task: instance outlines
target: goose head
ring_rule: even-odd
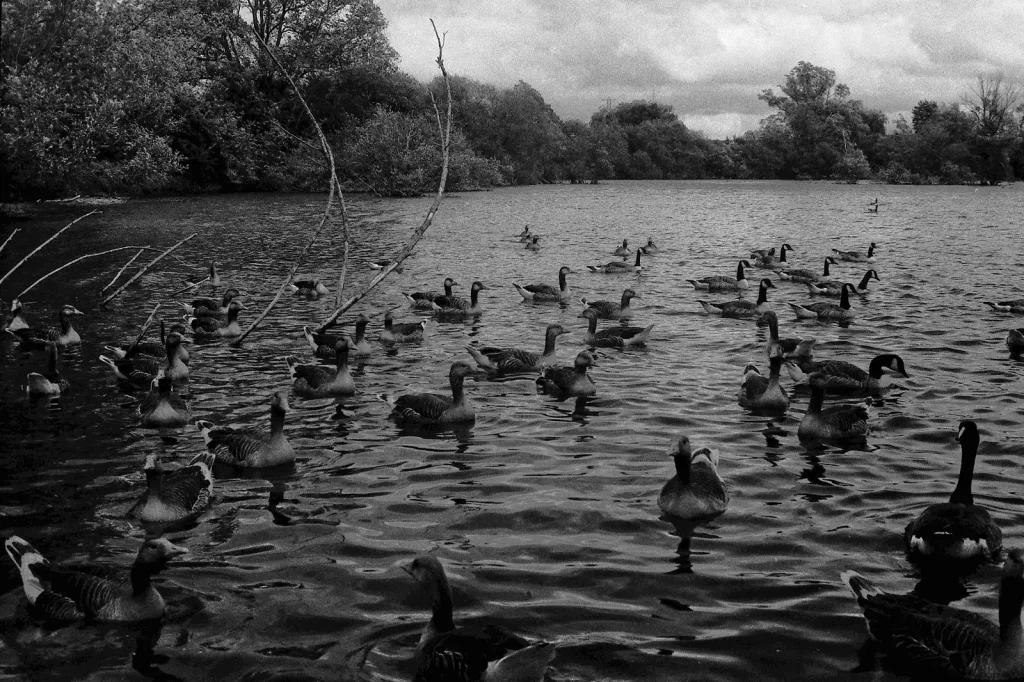
[[[597,363],[592,354],[588,351],[584,350],[577,355],[574,361],[574,366],[577,371],[586,371],[587,368],[597,366]]]
[[[592,319],[597,320],[597,313],[596,309],[587,307],[577,315],[577,318],[581,318]]]
[[[450,369],[449,376],[450,379],[462,379],[475,372],[474,368],[468,363],[464,361],[458,361],[453,363]]]
[[[135,563],[155,567],[162,567],[166,561],[175,557],[189,553],[186,548],[176,545],[164,538],[152,538],[145,541],[140,548]]]
[[[286,393],[282,391],[278,391],[273,394],[271,398],[271,406],[272,412],[277,411],[283,413],[289,412],[290,408]]]
[[[60,313],[65,316],[80,315],[85,315],[85,313],[79,310],[71,305],[64,305],[61,309]]]
[[[563,326],[557,323],[551,323],[546,328],[546,337],[556,337],[560,335],[565,334],[569,332],[569,330],[564,328]]]
[[[972,420],[962,420],[959,425],[956,441],[960,443],[962,447],[972,447],[976,449],[980,442],[980,436],[977,424]]]
[[[488,289],[481,281],[474,281],[471,287],[471,291],[476,292]]]

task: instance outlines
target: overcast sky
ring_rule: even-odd
[[[602,104],[644,99],[670,104],[687,125],[713,138],[725,138],[755,127],[770,111],[756,95],[783,82],[786,74],[801,60],[832,69],[851,90],[851,97],[890,115],[908,111],[921,99],[956,103],[981,74],[1002,74],[1005,82],[1024,83],[1024,0],[544,0],[376,0],[389,22],[388,35],[405,71],[423,81],[434,77],[437,47],[428,19],[448,34],[444,57],[449,72],[507,88],[522,79],[538,90],[561,118],[588,119]]]

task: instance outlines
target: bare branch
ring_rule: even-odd
[[[2,252],[7,245],[20,230],[22,228],[15,228],[12,232],[0,247],[0,252]]]
[[[101,294],[114,285],[114,284],[124,271],[146,250],[144,249],[139,249],[137,253],[127,262],[121,267],[108,285],[101,290]]]
[[[183,244],[197,236],[197,232],[192,234],[181,240],[171,247],[163,252],[147,265],[140,269],[136,274],[100,303],[98,307],[103,307],[117,296],[131,284],[138,279],[155,264]]]
[[[22,297],[29,291],[46,279],[72,265],[86,259],[104,255],[124,250],[135,249],[145,250],[138,246],[123,246],[95,253],[88,254],[78,257],[51,271],[34,282],[18,295],[18,299]]]
[[[0,279],[0,284],[4,281],[32,256],[58,237],[65,231],[83,219],[92,215],[101,213],[101,211],[94,210],[75,219],[52,236],[27,255],[4,275]]]

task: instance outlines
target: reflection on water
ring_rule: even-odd
[[[449,197],[412,259],[341,320],[347,333],[357,312],[376,314],[367,332],[374,352],[351,362],[359,393],[341,402],[294,398],[284,427],[299,459],[281,471],[239,472],[217,468],[216,503],[192,525],[168,531],[192,552],[157,578],[169,608],[161,629],[147,639],[131,628],[81,625],[50,632],[30,623],[14,566],[0,571],[0,665],[6,675],[42,680],[111,679],[139,674],[156,679],[410,679],[412,650],[429,612],[399,564],[432,551],[450,568],[458,619],[470,622],[489,616],[516,631],[561,643],[551,680],[859,679],[864,624],[838,572],[854,568],[890,592],[921,592],[995,618],[995,568],[945,583],[919,573],[902,557],[902,528],[928,504],[948,499],[960,464],[953,431],[961,418],[975,418],[983,430],[974,493],[1002,525],[1006,547],[1020,546],[1024,527],[1018,478],[1024,452],[1024,363],[1009,354],[1006,335],[1022,318],[993,312],[981,301],[1022,297],[1018,188],[886,188],[884,211],[862,212],[880,188],[804,183],[698,182],[523,188]],[[138,201],[112,208],[28,263],[0,291],[7,298],[61,261],[127,243],[171,243],[195,230],[201,234],[177,254],[193,268],[153,269],[106,311],[95,308],[120,259],[78,270],[77,280],[49,283],[25,297],[30,323],[49,325],[64,302],[88,312],[77,324],[85,342],[62,357],[72,390],[57,398],[27,401],[18,388],[41,359],[0,341],[0,534],[22,534],[54,559],[93,559],[126,565],[149,529],[124,516],[145,487],[141,468],[147,454],[159,453],[169,468],[188,462],[204,445],[194,426],[164,434],[138,427],[137,393],[125,395],[97,358],[104,344],[134,336],[150,310],[188,274],[217,259],[225,284],[242,290],[244,325],[269,301],[322,210],[321,197],[262,195]],[[849,324],[796,321],[785,303],[809,301],[806,286],[779,281],[770,296],[784,336],[814,337],[816,359],[846,359],[863,367],[879,352],[898,352],[911,374],[875,399],[866,443],[806,447],[795,437],[808,397],[782,374],[793,405],[785,415],[753,415],[736,404],[745,363],[765,364],[766,329],[750,321],[707,317],[695,300],[734,297],[693,291],[686,278],[731,273],[751,249],[791,243],[793,266],[816,268],[831,249],[862,249],[878,242],[875,281]],[[532,379],[466,381],[478,421],[456,430],[427,431],[395,425],[377,393],[448,392],[447,369],[471,341],[536,349],[547,324],[558,321],[572,331],[557,343],[562,365],[583,348],[578,298],[617,300],[627,285],[640,292],[633,324],[655,325],[647,348],[599,349],[593,398],[563,401],[537,394]],[[190,345],[191,376],[186,393],[195,419],[265,429],[267,396],[290,385],[284,356],[310,357],[301,329],[330,313],[334,294],[315,300],[288,296],[241,350],[216,341]],[[678,432],[718,449],[731,500],[727,513],[702,526],[681,526],[659,517],[656,494],[674,471],[664,449]],[[473,320],[429,324],[423,344],[388,348],[375,344],[383,311],[396,306],[397,322],[419,320],[399,292],[439,288],[448,275],[463,283],[482,280],[484,313]],[[353,260],[346,292],[354,292],[375,274],[365,263],[394,255],[431,200],[385,201],[351,198]],[[650,236],[663,248],[638,275],[592,274],[585,265],[606,262],[624,237],[636,242]],[[523,302],[511,282],[554,282],[565,264],[574,300],[562,305]],[[337,282],[341,240],[324,240],[301,270],[326,282]],[[514,237],[528,222],[548,247],[527,252]],[[832,276],[857,280],[864,265],[840,262]],[[57,216],[37,226],[41,236],[68,222]],[[221,293],[207,286],[178,300]]]

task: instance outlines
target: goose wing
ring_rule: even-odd
[[[552,386],[558,391],[565,392],[571,389],[575,378],[575,369],[571,367],[549,367],[544,370],[544,379],[546,383]]]
[[[406,336],[422,332],[423,330],[421,323],[397,323],[393,324],[393,333]]]
[[[598,300],[596,301],[587,301],[587,307],[595,309],[600,317],[606,318],[620,308],[618,303],[605,300]]]
[[[406,394],[398,397],[394,405],[393,414],[407,421],[428,423],[438,421],[444,413],[454,405],[454,401],[452,397],[439,394],[427,393],[420,393],[416,394]]]
[[[808,373],[817,372],[825,374],[829,379],[830,384],[834,379],[840,382],[859,384],[865,382],[870,378],[868,372],[853,364],[845,361],[835,360],[825,361],[807,363],[809,368],[804,371]]]
[[[417,680],[421,681],[448,680],[469,682],[486,679],[488,664],[500,660],[509,654],[526,648],[529,642],[490,623],[479,628],[463,627],[439,636],[428,643],[422,651]]]
[[[127,577],[122,572],[103,566],[91,564],[72,564],[58,565],[47,563],[34,565],[32,569],[37,577],[49,585],[50,591],[63,598],[72,601],[80,612],[87,616],[94,616],[108,603],[122,594],[128,582]]]
[[[820,416],[821,420],[837,431],[849,436],[866,435],[868,430],[867,421],[869,417],[869,413],[864,405],[840,405],[823,410]]]
[[[749,316],[755,314],[756,310],[756,304],[751,301],[738,299],[719,304],[712,304],[721,309],[723,316]]]
[[[766,392],[769,382],[769,378],[756,374],[751,373],[744,381],[741,385],[741,397],[751,400],[755,400]]]
[[[717,275],[701,278],[694,281],[705,283],[710,289],[728,288],[736,288],[737,280],[733,277],[729,277]]]
[[[207,435],[207,448],[215,456],[217,461],[237,466],[243,464],[256,456],[266,443],[266,437],[262,434],[253,431],[229,429],[221,427],[210,430]]]
[[[919,517],[907,525],[905,532],[905,542],[909,548],[912,537],[920,537],[929,544],[939,547],[947,545],[957,540],[966,540],[978,543],[985,542],[985,554],[992,555],[998,554],[1001,548],[1002,534],[997,524],[995,524],[987,510],[980,506],[955,503],[940,503],[926,508]]]
[[[315,389],[327,384],[333,379],[333,373],[322,367],[315,365],[291,365],[292,378],[296,381],[304,380],[308,386]]]
[[[559,288],[548,284],[531,284],[529,285],[522,286],[523,289],[534,294],[549,295],[559,296],[560,292]]]
[[[198,512],[209,506],[213,491],[214,481],[212,471],[214,457],[209,453],[201,453],[192,459],[189,464],[174,471],[163,475],[159,495],[161,500],[186,514]]]
[[[511,373],[529,371],[535,368],[541,355],[520,349],[511,348],[505,349],[496,357],[492,359],[499,373]]]

